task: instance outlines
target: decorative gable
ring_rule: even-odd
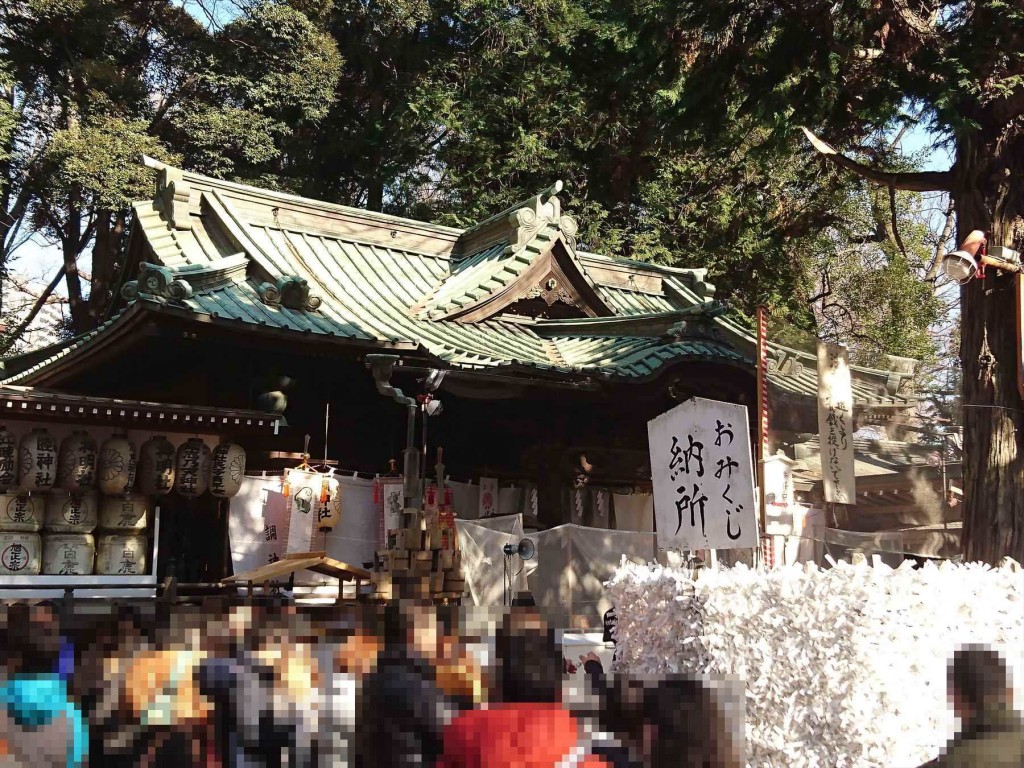
[[[563,213],[557,193],[563,188],[560,181],[551,188],[481,225],[486,230],[481,249],[453,268],[452,272],[432,294],[415,308],[424,319],[477,323],[506,313],[542,317],[554,314],[560,317],[607,317],[615,314],[576,252],[577,222],[570,216]],[[477,237],[476,230],[467,230],[467,238]],[[560,308],[551,314],[545,308]]]

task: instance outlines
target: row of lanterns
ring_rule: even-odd
[[[29,495],[13,493],[0,494],[0,531],[15,532],[37,532],[45,528],[49,533],[86,534],[92,533],[97,529],[112,533],[140,533],[146,530],[152,501],[138,494],[131,494],[121,497],[98,496],[94,491],[73,495],[69,494]]]
[[[96,486],[106,496],[123,496],[135,490],[146,496],[162,496],[174,491],[185,498],[196,498],[208,491],[214,498],[234,497],[240,489],[245,469],[245,452],[239,445],[225,442],[211,450],[201,438],[190,438],[177,448],[164,436],[154,436],[143,443],[138,453],[125,434],[115,434],[98,447],[96,440],[84,431],[76,431],[62,441],[58,449],[57,441],[43,428],[34,429],[22,437],[19,445],[6,427],[0,426],[0,493],[14,487],[28,493],[52,490],[57,487],[75,495]]]

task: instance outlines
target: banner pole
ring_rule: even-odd
[[[768,444],[768,397],[766,307],[759,306],[757,312],[757,389],[758,429],[757,474],[759,493],[759,519],[762,544],[761,549],[764,550],[768,540],[766,530],[766,504],[764,463],[767,456]],[[763,552],[763,560],[768,564],[767,552]]]

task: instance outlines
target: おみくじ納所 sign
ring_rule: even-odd
[[[745,406],[698,398],[694,398],[650,421],[648,427],[658,543],[658,547],[684,550],[749,548],[758,546],[757,511],[754,490],[753,464]]]

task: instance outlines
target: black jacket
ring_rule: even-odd
[[[314,768],[316,764],[315,741],[308,724],[303,722],[304,713],[291,706],[279,689],[284,685],[277,680],[274,670],[259,663],[254,659],[243,657],[239,659],[205,659],[198,673],[200,691],[215,702],[218,719],[227,742],[227,768],[279,768],[282,763],[282,753],[287,752],[290,757],[289,765],[298,768]]]
[[[376,668],[361,681],[356,707],[357,725],[355,768],[417,768],[434,765],[443,752],[443,732],[446,724],[455,715],[455,704],[446,697],[436,684],[436,678],[432,666],[410,650],[397,646],[385,650],[378,659]]]

